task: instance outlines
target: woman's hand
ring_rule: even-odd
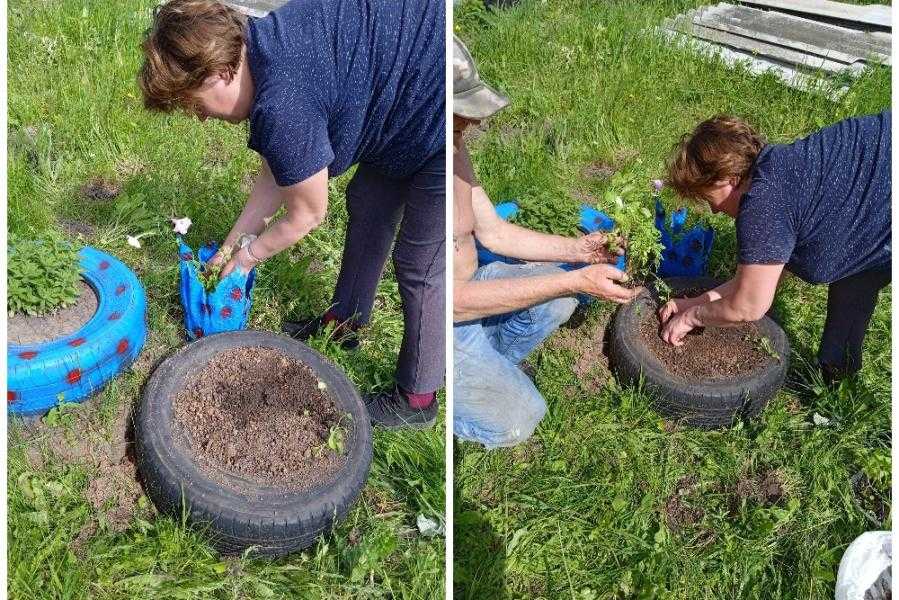
[[[625,237],[620,237],[615,252],[610,252],[607,246],[609,239],[607,235],[599,232],[595,232],[576,239],[575,253],[576,261],[591,264],[610,263],[614,264],[617,260],[619,256],[623,255],[627,246],[627,241]]]
[[[247,273],[260,262],[253,258],[248,250],[249,246],[245,246],[237,251],[222,269],[220,274],[220,278],[224,278],[235,269],[240,269],[242,273]],[[217,253],[213,260],[220,255]]]
[[[699,306],[692,306],[683,312],[676,315],[665,323],[662,329],[661,336],[664,341],[675,346],[682,346],[684,337],[695,328],[704,326],[698,315]]]
[[[658,313],[660,322],[663,324],[669,321],[670,318],[677,314],[681,314],[692,307],[704,303],[704,302],[695,298],[677,298],[670,300],[659,309]]]

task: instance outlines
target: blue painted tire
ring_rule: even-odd
[[[125,369],[137,358],[146,340],[146,294],[136,275],[115,257],[90,247],[86,247],[79,252],[83,280],[96,292],[98,302],[97,311],[85,325],[75,332],[50,342],[25,345],[8,345],[8,412],[13,415],[26,416],[44,414],[62,399],[68,402],[81,401],[100,390],[106,383]]]

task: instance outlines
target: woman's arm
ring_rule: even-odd
[[[258,236],[264,231],[268,221],[278,210],[282,205],[284,200],[279,191],[267,162],[263,159],[261,168],[244,208],[222,245],[223,248],[233,248],[237,243],[241,235],[246,234]]]
[[[691,307],[672,318],[664,326],[661,334],[664,341],[678,346],[683,344],[683,339],[692,329],[705,326],[724,327],[731,327],[761,319],[769,309],[773,301],[779,280],[784,268],[784,263],[771,265],[740,265],[733,280],[728,282],[731,286],[731,293],[719,299]]]
[[[250,244],[236,252],[227,265],[223,268],[221,276],[225,276],[236,267],[248,272],[253,266],[293,245],[315,228],[319,226],[326,216],[328,203],[328,173],[326,167],[319,172],[303,181],[288,187],[274,187],[274,193],[269,188],[265,192],[265,206],[270,206],[275,204],[268,194],[276,193],[280,204],[286,205],[286,214],[265,230]],[[241,224],[240,219],[234,229]],[[253,224],[248,218],[247,223]],[[245,232],[238,231],[238,235]]]
[[[665,323],[676,314],[681,314],[690,308],[718,300],[731,295],[736,285],[736,278],[732,279],[717,287],[707,291],[695,297],[689,298],[679,298],[671,299],[659,309],[659,318],[661,323]]]

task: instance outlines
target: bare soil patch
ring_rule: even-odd
[[[100,177],[93,177],[80,188],[80,193],[82,197],[95,201],[108,201],[117,197],[121,192],[121,185],[116,182]]]
[[[329,447],[328,440],[334,430],[345,432],[351,423],[338,408],[325,389],[320,389],[318,378],[308,366],[274,349],[254,347],[232,349],[221,353],[189,377],[173,404],[173,428],[181,443],[191,451],[204,474],[224,484],[223,471],[258,484],[296,489],[307,489],[323,483],[345,463],[344,453]]]
[[[696,524],[704,517],[705,511],[700,507],[693,504],[697,492],[699,488],[699,480],[694,474],[679,478],[671,495],[667,499],[662,509],[667,526],[671,531],[678,532],[685,528]]]
[[[55,312],[45,316],[31,316],[18,314],[8,318],[8,343],[14,345],[37,344],[51,341],[75,332],[88,322],[96,312],[98,304],[97,296],[93,289],[82,280],[80,284],[81,291],[78,299],[74,305],[60,309]]]
[[[96,232],[96,227],[89,223],[77,220],[69,219],[63,219],[59,221],[59,223],[63,230],[70,236],[81,236],[87,238],[92,237]]]
[[[577,310],[569,323],[559,329],[552,339],[552,345],[558,348],[569,350],[575,357],[572,368],[580,387],[589,392],[596,392],[607,382],[611,374],[606,346],[607,327],[612,313],[604,313],[597,319],[580,317],[581,323],[571,323],[580,316]]]
[[[774,470],[741,478],[736,485],[734,491],[734,497],[736,501],[751,500],[764,507],[774,506],[782,501],[787,495],[785,484],[782,474],[778,471]]]
[[[853,485],[853,493],[859,508],[880,523],[884,523],[890,512],[890,506],[888,500],[888,495],[881,492],[867,476],[863,474],[854,480]]]
[[[647,347],[665,367],[668,372],[686,381],[699,381],[718,380],[739,377],[757,371],[775,359],[760,348],[762,335],[754,322],[731,328],[700,328],[687,335],[682,346],[673,346],[660,339],[661,326],[656,309],[645,309],[640,326],[640,334]]]

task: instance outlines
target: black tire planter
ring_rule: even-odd
[[[83,281],[93,290],[97,297],[96,313],[77,331],[49,342],[21,345],[8,345],[7,362],[8,414],[26,417],[44,414],[61,400],[79,402],[102,389],[109,381],[128,367],[140,354],[147,336],[146,316],[147,301],[144,289],[134,272],[115,257],[91,247],[85,247],[79,253]]]
[[[262,556],[279,556],[311,546],[321,534],[329,532],[334,524],[345,517],[367,480],[372,456],[371,426],[367,412],[357,390],[342,372],[322,355],[301,343],[287,337],[259,331],[238,331],[213,335],[191,343],[164,361],[148,381],[135,417],[136,460],[147,494],[161,512],[179,520],[185,513],[188,524],[207,532],[214,546],[223,554],[234,555],[252,547]],[[310,490],[294,491],[256,484],[222,470],[215,474],[225,484],[212,480],[201,471],[189,450],[181,446],[172,431],[172,401],[188,376],[206,364],[214,356],[228,349],[254,346],[276,349],[308,365],[327,386],[338,408],[352,415],[352,424],[345,440],[347,454],[345,464],[321,485]]]
[[[672,375],[642,342],[639,330],[642,315],[657,310],[657,296],[654,291],[648,291],[630,303],[619,308],[613,319],[611,327],[610,358],[613,370],[620,379],[635,384],[642,380],[644,387],[654,399],[654,407],[666,417],[687,425],[707,429],[713,429],[731,426],[738,420],[756,417],[783,385],[789,365],[790,345],[785,333],[770,317],[766,316],[756,323],[761,333],[770,340],[780,359],[750,374],[721,381],[688,382]],[[711,289],[721,283],[709,277],[679,277],[665,280],[675,296],[691,288]]]

